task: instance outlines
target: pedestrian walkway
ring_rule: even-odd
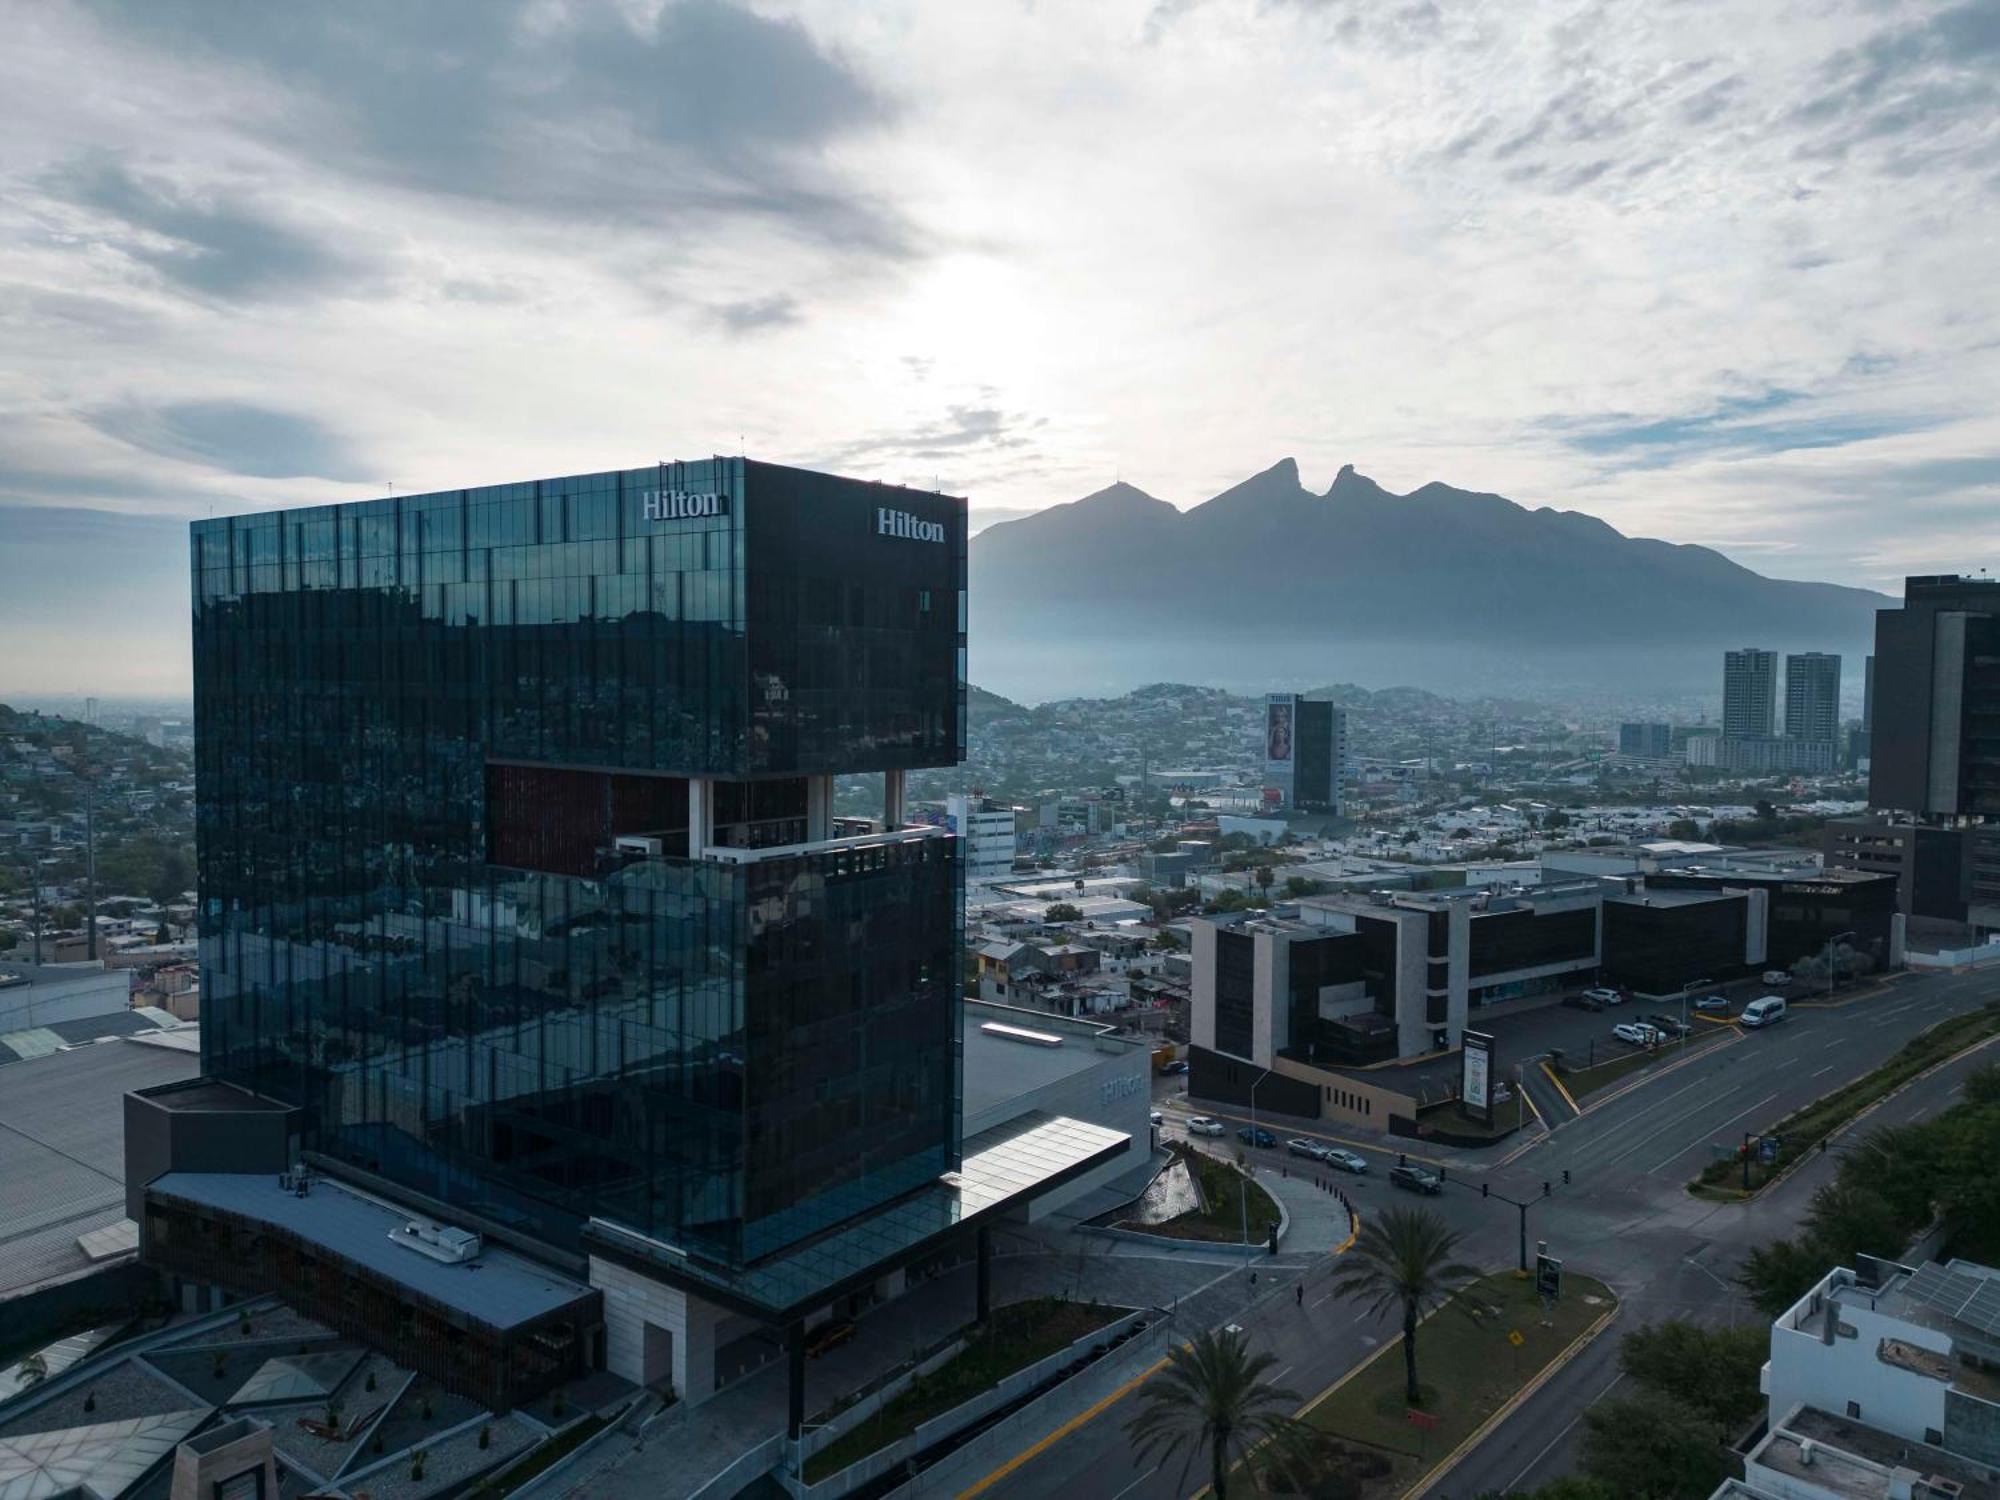
[[[740,1457],[784,1431],[786,1396],[783,1362],[757,1370],[699,1405],[677,1404],[648,1423],[635,1442],[605,1454],[593,1467],[587,1491],[595,1500],[653,1500],[660,1496],[693,1494]],[[991,1265],[994,1304],[999,1307],[1042,1295],[1172,1311],[1202,1290],[1228,1280],[1244,1263],[1240,1247],[1210,1246],[1224,1255],[1193,1257],[1121,1253],[1146,1247],[1067,1234],[1050,1235],[1010,1230],[1008,1242],[1033,1249],[997,1250]],[[953,1269],[862,1315],[855,1339],[807,1366],[807,1412],[812,1413],[972,1321],[975,1269],[969,1264]],[[1257,1287],[1268,1291],[1278,1274],[1297,1275],[1296,1265],[1264,1266],[1259,1250]],[[1250,1286],[1246,1271],[1236,1285]]]

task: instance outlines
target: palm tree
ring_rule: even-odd
[[[1157,1456],[1162,1463],[1183,1452],[1182,1482],[1204,1447],[1208,1450],[1211,1485],[1217,1500],[1226,1500],[1229,1471],[1254,1450],[1265,1446],[1272,1456],[1304,1454],[1310,1447],[1313,1431],[1286,1414],[1299,1399],[1294,1392],[1268,1385],[1263,1373],[1275,1362],[1272,1354],[1251,1352],[1241,1332],[1202,1331],[1187,1345],[1170,1352],[1168,1369],[1144,1388],[1145,1407],[1127,1422],[1126,1429],[1141,1461]]]
[[[1477,1274],[1474,1268],[1453,1259],[1459,1238],[1434,1211],[1426,1209],[1391,1209],[1364,1223],[1354,1246],[1332,1284],[1334,1293],[1367,1299],[1368,1311],[1378,1314],[1401,1304],[1408,1404],[1415,1408],[1421,1401],[1416,1354],[1417,1325],[1424,1314],[1445,1302],[1462,1282]]]

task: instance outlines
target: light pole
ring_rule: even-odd
[[[1241,1232],[1245,1253],[1245,1267],[1247,1271],[1251,1263],[1251,1252],[1247,1229],[1247,1206],[1249,1186],[1254,1182],[1254,1171],[1251,1165],[1253,1159],[1246,1150],[1245,1157],[1245,1181],[1239,1185],[1239,1199]],[[1273,1070],[1266,1067],[1251,1086],[1249,1092],[1250,1130],[1249,1149],[1254,1150],[1257,1144],[1257,1130],[1255,1110],[1255,1096],[1257,1089]]]
[[[1690,1029],[1687,1017],[1687,1008],[1689,996],[1694,989],[1707,987],[1712,981],[1704,978],[1690,981],[1684,984],[1681,998],[1680,1031],[1681,1047],[1684,1055]]]

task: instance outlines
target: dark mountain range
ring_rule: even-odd
[[[1324,495],[1304,489],[1289,458],[1184,512],[1126,483],[983,531],[970,545],[972,674],[989,688],[1031,701],[1067,693],[1115,693],[1166,676],[1248,690],[1347,680],[1368,684],[1415,683],[1441,691],[1647,697],[1720,691],[1720,650],[1749,643],[1787,651],[1828,650],[1853,656],[1848,683],[1858,689],[1861,656],[1871,647],[1874,610],[1893,601],[1864,589],[1765,578],[1708,548],[1626,536],[1599,519],[1433,483],[1399,496],[1345,466]]]

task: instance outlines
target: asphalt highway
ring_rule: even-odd
[[[1842,1142],[1749,1205],[1712,1203],[1688,1197],[1684,1185],[1713,1154],[1870,1069],[1936,1021],[2000,996],[2000,975],[1900,976],[1835,997],[1833,1005],[1795,1003],[1786,1022],[1762,1031],[1728,1031],[1637,1077],[1579,1101],[1584,1112],[1525,1147],[1515,1142],[1477,1153],[1421,1147],[1408,1153],[1445,1165],[1449,1183],[1441,1196],[1419,1199],[1388,1187],[1385,1174],[1403,1143],[1266,1115],[1259,1118],[1281,1144],[1252,1153],[1262,1172],[1303,1166],[1281,1143],[1296,1133],[1341,1141],[1370,1158],[1369,1175],[1338,1178],[1364,1216],[1386,1204],[1424,1202],[1462,1233],[1461,1254],[1485,1270],[1513,1266],[1518,1253],[1518,1211],[1478,1192],[1483,1180],[1497,1193],[1528,1201],[1529,1255],[1540,1240],[1568,1266],[1608,1282],[1622,1297],[1618,1320],[1461,1461],[1430,1493],[1445,1498],[1534,1485],[1571,1468],[1580,1409],[1618,1386],[1617,1348],[1624,1329],[1680,1314],[1715,1323],[1759,1318],[1729,1278],[1749,1247],[1791,1231],[1813,1188],[1831,1172]],[[1305,1294],[1267,1274],[1231,1321],[1277,1358],[1278,1381],[1308,1401],[1396,1332],[1326,1292],[1335,1261],[1330,1256],[1305,1269]],[[1175,1500],[1198,1489],[1201,1476],[1135,1462],[1122,1427],[1136,1403],[1128,1396],[1018,1464],[978,1493],[995,1498],[1090,1494],[1105,1500]],[[2000,1051],[1998,1046],[1902,1093],[1860,1123],[1856,1132],[1920,1117],[1947,1106],[1963,1073]],[[1176,1097],[1179,1080],[1163,1080],[1166,1134],[1180,1134],[1189,1111],[1210,1113],[1234,1128],[1247,1114]]]

